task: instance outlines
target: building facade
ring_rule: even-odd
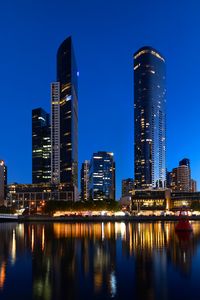
[[[193,179],[191,179],[191,183],[190,186],[191,192],[197,192],[197,181]]]
[[[89,186],[90,200],[115,200],[115,164],[113,154],[114,153],[101,151],[100,152],[94,153],[92,157],[90,162],[89,181]]]
[[[133,178],[126,178],[128,179],[123,179],[122,182],[122,197],[130,196],[132,191],[133,191],[134,187],[134,182]]]
[[[41,108],[36,109],[32,110],[32,183],[43,183],[51,181],[51,134],[50,119],[50,115],[45,110]]]
[[[156,50],[150,47],[143,47],[134,54],[134,157],[134,162],[135,180],[136,188],[164,188],[166,184],[166,79],[165,60],[161,54]]]
[[[77,80],[78,74],[76,65],[71,37],[68,37],[60,46],[57,52],[57,82],[52,83],[51,90],[52,123],[52,183],[59,183],[66,184],[66,188],[73,192],[74,196],[73,197],[74,201],[78,199],[78,89]]]
[[[55,82],[51,84],[51,116],[52,114],[51,123],[51,146],[52,150],[51,157],[51,180],[53,184],[59,184],[60,182],[60,84],[59,82]]]
[[[85,160],[83,164],[82,162],[81,173],[81,200],[84,201],[88,201],[89,199],[89,170],[90,162],[87,160]]]
[[[63,184],[53,184],[50,182],[47,183],[27,184],[20,184],[14,183],[7,185],[7,205],[18,205],[16,206],[20,208],[31,207],[29,206],[35,207],[39,205],[43,205],[46,201],[54,200],[59,201],[73,201],[73,193],[68,190],[68,192]]]
[[[155,212],[161,210],[181,210],[179,209],[184,207],[182,206],[193,208],[195,204],[196,205],[200,206],[200,192],[190,192],[176,191],[172,191],[169,189],[160,189],[156,190],[156,189],[152,190],[146,189],[148,190],[141,189],[143,190],[135,190],[135,193],[133,193],[132,198],[132,210],[138,212],[148,210],[152,210]]]
[[[192,179],[191,178],[191,174],[190,161],[188,158],[184,158],[179,162],[179,166],[173,169],[171,173],[171,184],[169,183],[168,187],[172,189],[172,191],[192,192],[196,192],[197,190],[196,181]]]
[[[7,181],[7,168],[4,161],[2,160],[0,160],[0,205],[4,205],[4,201],[6,198],[6,193],[7,189],[6,191]]]

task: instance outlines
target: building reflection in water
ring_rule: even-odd
[[[0,223],[1,240],[0,247],[0,298],[7,279],[7,267],[14,268],[18,257],[28,251],[32,258],[32,295],[34,299],[77,299],[105,295],[112,298],[120,294],[120,270],[118,270],[117,261],[122,257],[129,259],[133,258],[131,268],[134,268],[133,289],[138,299],[168,299],[167,288],[168,284],[167,267],[169,263],[177,273],[187,277],[191,274],[192,259],[196,252],[200,239],[200,223],[193,223],[194,231],[192,235],[177,235],[174,231],[174,223],[113,223],[76,223],[20,224]]]

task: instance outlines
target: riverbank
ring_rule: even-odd
[[[176,221],[180,218],[177,216],[89,216],[85,217],[79,216],[63,216],[57,217],[42,215],[29,215],[27,216],[19,216],[18,219],[13,219],[5,218],[1,219],[0,217],[0,222],[32,222],[74,222],[98,222],[148,222],[152,222],[163,221],[161,222],[170,221]],[[200,216],[191,216],[190,215],[189,220],[200,221]]]

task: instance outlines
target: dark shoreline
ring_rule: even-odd
[[[94,223],[103,222],[155,222],[162,221],[160,222],[171,221],[178,221],[180,217],[176,216],[115,216],[117,217],[109,216],[91,216],[87,217],[75,216],[70,217],[70,216],[57,217],[47,216],[43,215],[45,216],[19,216],[19,219],[0,218],[0,222],[21,222],[19,223],[28,222],[60,222],[73,223],[80,222],[84,223],[89,222],[96,222]],[[200,216],[191,216],[187,218],[190,220],[196,221],[200,221]]]

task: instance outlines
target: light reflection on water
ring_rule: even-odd
[[[200,222],[193,222],[193,234],[188,233],[176,235],[174,231],[174,223],[164,223],[160,222],[154,223],[109,223],[50,223],[46,224],[38,223],[26,224],[0,223],[0,299],[43,299],[47,300],[56,299],[165,299],[186,299],[194,293],[200,292],[200,287],[197,282],[200,274],[200,259],[197,254],[200,247]],[[176,284],[181,286],[181,290],[175,288]]]

